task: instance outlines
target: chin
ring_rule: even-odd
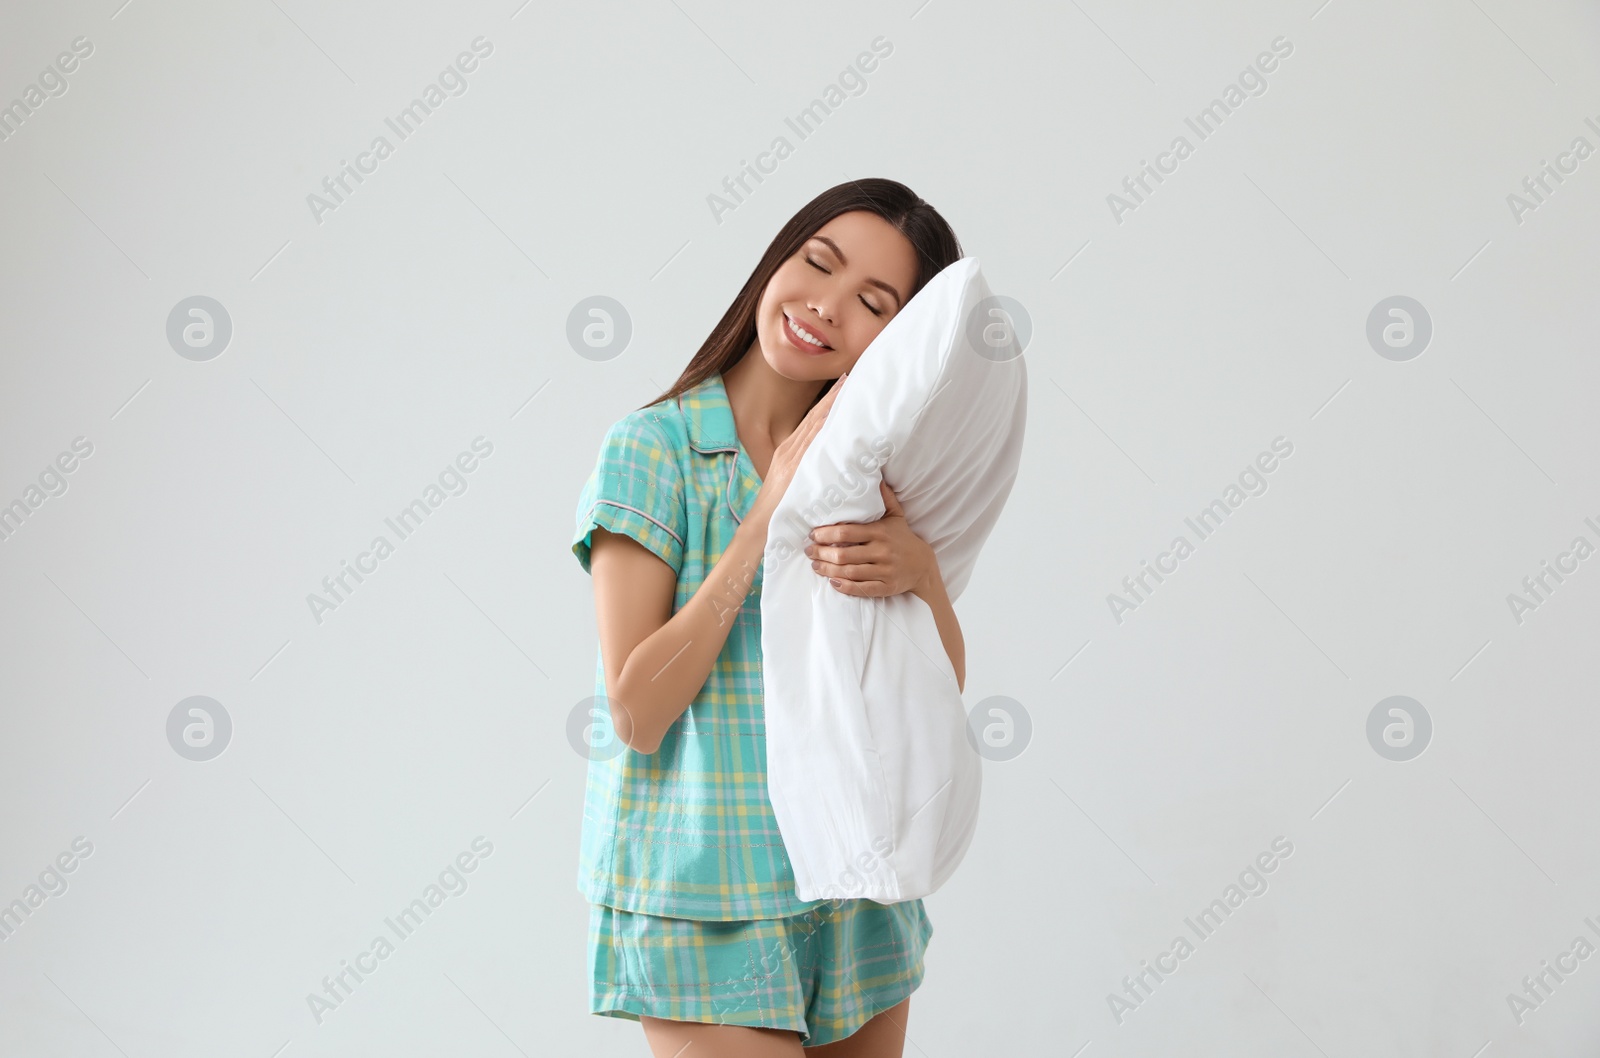
[[[776,346],[763,339],[762,347],[765,360],[775,373],[794,381],[813,381],[834,379],[840,376],[845,369],[839,365],[844,362],[837,350],[825,355],[809,355],[789,347],[788,343],[779,335]],[[769,351],[775,347],[778,351],[776,355]]]

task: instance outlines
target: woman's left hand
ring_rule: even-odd
[[[812,560],[813,569],[842,593],[856,596],[879,597],[926,590],[939,575],[935,551],[911,530],[903,509],[886,483],[880,483],[886,511],[877,521],[866,523],[841,522],[815,528],[804,551]]]

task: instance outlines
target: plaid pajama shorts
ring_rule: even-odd
[[[820,1046],[852,1035],[874,1015],[905,1000],[923,981],[925,949],[934,930],[920,899],[887,905],[864,899],[829,901],[803,914],[787,918],[728,921],[671,918],[591,904],[589,931],[590,1012],[638,1021],[641,1015],[681,1021],[789,1029],[799,1032],[803,1046]]]

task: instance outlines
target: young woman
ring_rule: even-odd
[[[809,1054],[831,1058],[900,1058],[911,992],[920,985],[931,926],[920,899],[887,905],[864,899],[800,901],[767,793],[761,657],[760,583],[769,520],[848,372],[871,341],[927,281],[963,254],[947,222],[908,188],[891,180],[865,179],[832,187],[804,207],[779,232],[722,319],[667,393],[612,425],[578,505],[573,551],[593,580],[600,649],[595,686],[621,744],[590,756],[578,885],[590,901],[591,1012],[640,1021],[657,1058],[758,1058]],[[806,548],[817,573],[846,594],[878,597],[913,591],[929,604],[959,680],[964,683],[963,639],[932,549],[912,532],[892,492],[884,485],[885,515],[874,523],[819,526]]]

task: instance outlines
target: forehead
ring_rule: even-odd
[[[847,259],[847,266],[894,284],[903,291],[909,289],[916,273],[916,254],[908,239],[891,224],[876,214],[864,211],[851,211],[833,218],[817,230],[817,235],[825,235],[836,243]]]

